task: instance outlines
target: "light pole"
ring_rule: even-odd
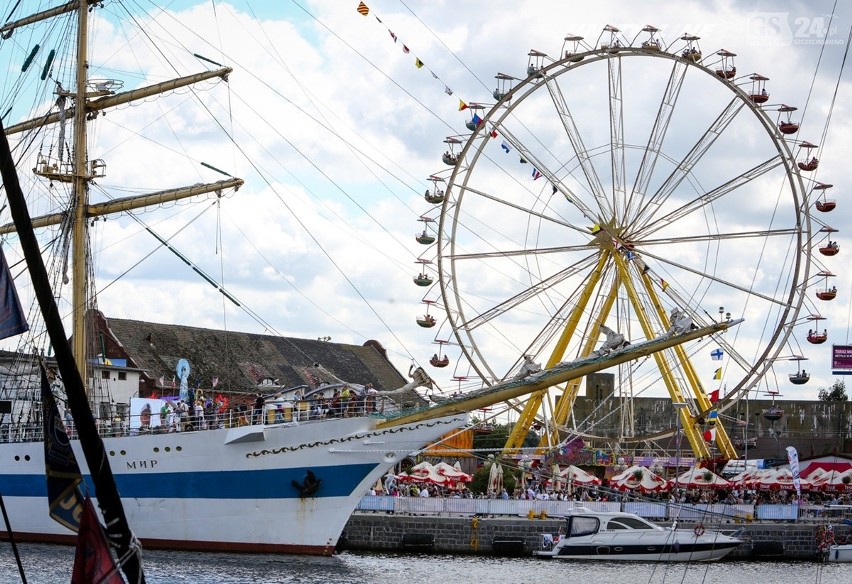
[[[675,492],[677,495],[679,476],[679,470],[681,455],[681,442],[680,431],[682,410],[687,407],[687,403],[683,402],[672,402],[673,407],[675,408],[676,418],[676,465],[675,488]]]

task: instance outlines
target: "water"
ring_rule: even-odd
[[[148,583],[156,584],[234,584],[238,583],[365,584],[460,583],[593,582],[597,584],[710,584],[779,584],[839,583],[852,581],[852,564],[820,564],[813,562],[758,562],[732,561],[710,564],[668,564],[575,562],[526,558],[498,558],[482,556],[422,555],[345,552],[330,558],[278,555],[256,555],[147,551],[142,558]],[[67,583],[70,578],[75,548],[66,546],[24,544],[19,546],[29,584]],[[8,584],[21,582],[8,542],[0,542],[0,584]]]

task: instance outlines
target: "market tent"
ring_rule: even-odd
[[[418,483],[425,483],[450,487],[455,489],[460,483],[471,482],[472,476],[456,469],[452,466],[445,463],[439,463],[439,465],[433,465],[425,461],[414,466],[406,473],[400,473],[397,477],[401,482]]]
[[[609,480],[610,486],[618,490],[623,491],[629,490],[634,491],[639,491],[643,493],[667,491],[668,487],[667,481],[647,468],[635,465],[614,476]]]
[[[815,472],[808,477],[814,484],[815,488],[830,492],[852,492],[852,470],[848,470],[844,472],[840,472],[836,470],[832,470],[823,473],[814,478]]]
[[[787,469],[774,469],[772,473],[761,477],[757,485],[760,490],[777,490],[794,491],[796,490],[791,471]],[[808,479],[800,478],[800,488],[802,491],[811,490],[814,486]]]
[[[436,472],[450,480],[452,482],[463,482],[467,483],[473,481],[473,476],[466,473],[460,470],[460,464],[457,462],[454,466],[444,462],[440,462],[433,466]]]
[[[569,465],[565,468],[559,471],[559,475],[568,482],[577,486],[585,486],[598,485],[602,484],[601,479],[574,465]]]
[[[727,488],[732,486],[731,482],[717,475],[708,469],[705,468],[693,467],[686,472],[668,482],[671,487],[677,486],[691,489],[696,488],[710,488],[714,489]]]

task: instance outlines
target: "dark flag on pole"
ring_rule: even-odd
[[[0,294],[2,297],[2,305],[0,305],[0,339],[10,337],[27,331],[29,328],[18,297],[11,274],[1,247],[0,250]]]
[[[83,497],[79,488],[83,478],[70,445],[70,441],[56,405],[51,389],[44,363],[41,363],[41,393],[44,427],[45,468],[46,472],[49,513],[52,518],[69,529],[78,532],[83,509]]]
[[[104,533],[90,498],[86,497],[78,535],[76,552],[72,575],[71,584],[87,584],[91,583],[112,584],[124,584]]]

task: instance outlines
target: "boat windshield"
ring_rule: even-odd
[[[610,520],[607,524],[607,530],[630,529],[653,529],[653,526],[637,518],[627,517],[619,517]]]
[[[580,516],[582,517],[572,517],[570,524],[569,537],[591,535],[598,532],[600,522],[598,518]]]

